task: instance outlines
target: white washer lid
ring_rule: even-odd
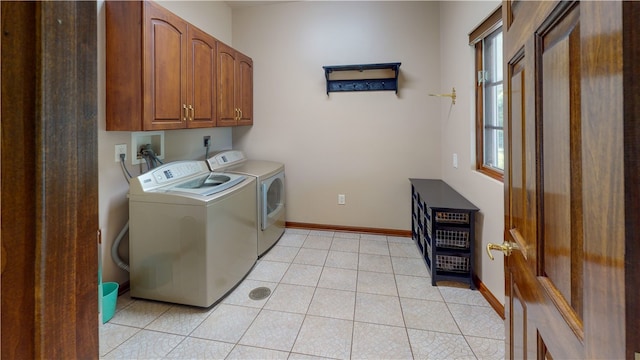
[[[242,175],[213,172],[209,174],[205,174],[181,183],[176,184],[164,189],[167,192],[176,192],[194,194],[206,197],[230,188],[243,181],[246,177]]]

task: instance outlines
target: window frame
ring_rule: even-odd
[[[494,34],[498,30],[502,30],[502,6],[500,5],[484,20],[473,30],[469,34],[469,45],[474,46],[474,65],[475,71],[474,73],[476,113],[475,130],[476,166],[477,171],[502,182],[504,181],[504,171],[490,166],[487,166],[484,161],[484,134],[485,130],[484,117],[484,94],[483,83],[479,83],[477,76],[479,71],[483,71],[483,40]],[[503,144],[505,135],[503,131]]]

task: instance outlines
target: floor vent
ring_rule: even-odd
[[[269,288],[265,287],[260,287],[253,289],[249,294],[249,298],[253,300],[261,300],[266,298],[271,294],[271,290]]]

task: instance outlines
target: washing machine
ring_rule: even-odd
[[[209,167],[212,171],[221,171],[249,176],[256,178],[257,194],[257,210],[258,226],[257,231],[258,235],[257,252],[260,257],[277,242],[284,232],[285,228],[285,171],[284,164],[271,161],[247,159],[244,153],[238,150],[228,150],[216,154],[207,160]]]
[[[130,275],[130,292],[133,297],[204,307],[208,307],[219,301],[247,275],[257,261],[257,213],[256,178],[240,174],[211,172],[206,161],[180,161],[163,165],[131,180],[129,195],[130,221],[129,237]]]

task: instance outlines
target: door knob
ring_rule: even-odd
[[[495,244],[491,243],[487,244],[486,250],[488,255],[491,260],[495,260],[491,252],[493,250],[497,250],[502,251],[505,256],[510,256],[512,251],[515,250],[519,249],[518,245],[515,243],[505,241],[501,244]]]

